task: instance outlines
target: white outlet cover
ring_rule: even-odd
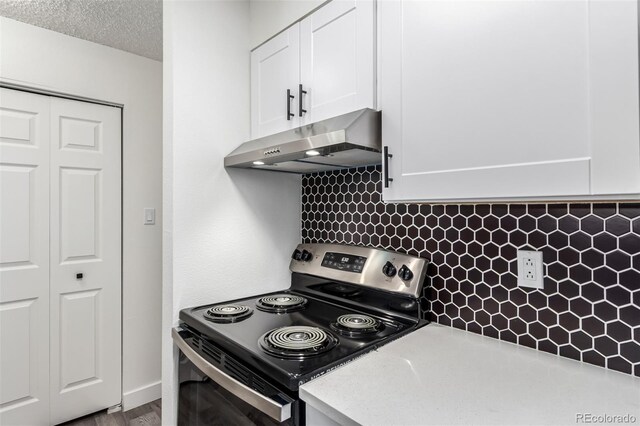
[[[517,250],[517,264],[518,286],[522,287],[542,289],[544,288],[544,272],[542,251]],[[533,279],[527,277],[529,275],[533,275]]]

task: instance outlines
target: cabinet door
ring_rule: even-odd
[[[252,138],[260,137],[300,126],[300,121],[297,107],[298,95],[298,87],[300,75],[299,54],[299,31],[300,25],[297,23],[291,27],[252,51],[251,56],[251,104]],[[287,90],[291,91],[292,99],[287,99]],[[294,115],[288,117],[288,111]]]
[[[640,193],[640,147],[638,135],[638,34],[636,2],[614,1],[509,2],[481,1],[380,1],[380,106],[383,112],[383,141],[393,156],[388,160],[387,171],[393,180],[383,192],[385,200],[473,200],[577,197],[586,198],[597,195]]]
[[[315,122],[365,107],[375,108],[375,58],[374,53],[375,5],[372,0],[334,0],[303,20],[300,27],[301,41],[301,82],[306,93],[302,98],[302,106],[308,111],[302,115],[305,123]]]

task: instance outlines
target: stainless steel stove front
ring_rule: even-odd
[[[177,328],[172,330],[172,337],[180,351],[179,362],[179,384],[178,425],[193,426],[217,424],[260,425],[304,425],[304,417],[300,412],[300,401],[284,392],[262,378],[251,374],[241,365],[215,347],[204,347],[206,343],[181,329]]]

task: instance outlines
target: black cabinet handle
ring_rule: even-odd
[[[299,84],[299,115],[301,118],[305,112],[306,114],[307,110],[305,109],[303,109],[303,94],[307,95],[307,91],[303,90],[303,85],[301,84]]]
[[[389,158],[393,158],[393,155],[388,152],[388,146],[384,146],[383,152],[384,170],[384,187],[387,188],[389,187],[389,183],[393,181],[393,178],[390,178],[388,168],[389,170]]]
[[[292,117],[296,114],[291,113],[291,99],[295,98],[293,97],[295,96],[291,95],[291,90],[289,89],[287,89],[287,120],[291,120],[291,116]]]

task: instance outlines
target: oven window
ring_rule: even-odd
[[[178,424],[182,426],[213,425],[227,426],[236,425],[262,425],[266,426],[275,425],[295,425],[300,423],[294,420],[298,411],[292,406],[292,417],[284,422],[280,423],[235,396],[209,378],[190,362],[186,356],[180,352],[179,378]]]

